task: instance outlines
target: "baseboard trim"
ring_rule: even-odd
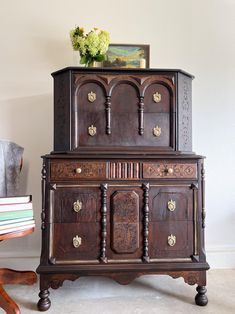
[[[212,270],[213,269],[234,269],[235,267],[235,246],[208,246],[206,250],[207,260]]]

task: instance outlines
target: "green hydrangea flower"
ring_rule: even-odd
[[[98,48],[99,44],[99,38],[97,33],[93,31],[91,31],[87,36],[85,40],[85,43],[87,47],[88,52],[89,52],[92,57],[96,56],[99,50]]]
[[[70,37],[73,49],[80,52],[81,57],[80,64],[89,64],[95,61],[99,62],[105,60],[105,54],[108,49],[110,38],[108,31],[100,31],[96,28],[93,28],[93,30],[86,34],[82,27],[76,27],[70,31]]]
[[[110,40],[110,36],[108,32],[106,31],[101,31],[98,36],[99,38],[99,42],[98,49],[100,54],[105,54],[108,49],[109,44]]]

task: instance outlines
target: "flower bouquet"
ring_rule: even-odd
[[[96,29],[98,28],[94,28],[89,32],[85,34],[84,28],[80,27],[76,27],[70,31],[70,36],[73,48],[75,51],[79,51],[80,55],[80,63],[89,66],[93,66],[94,61],[100,62],[104,61],[106,56],[105,54],[108,49],[110,40],[109,32],[105,31]]]

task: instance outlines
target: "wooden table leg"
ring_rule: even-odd
[[[31,271],[18,271],[6,268],[2,268],[1,270],[0,268],[0,307],[5,310],[7,314],[20,314],[20,311],[18,306],[10,297],[4,289],[2,285],[5,284],[22,284],[31,285],[37,282],[37,276],[35,272]]]
[[[10,297],[6,292],[2,286],[1,284],[0,287],[0,307],[5,310],[7,314],[20,314],[20,311],[18,306]]]

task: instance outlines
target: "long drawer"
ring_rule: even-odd
[[[54,180],[66,180],[93,179],[97,179],[101,180],[107,178],[106,169],[106,163],[104,162],[93,162],[71,161],[69,160],[65,161],[61,160],[63,161],[55,161],[51,163],[51,179]]]
[[[175,178],[197,179],[197,164],[195,163],[182,163],[162,162],[144,162],[143,165],[143,177],[144,179],[148,179]]]
[[[161,161],[161,160],[152,162],[130,161],[90,161],[68,160],[52,160],[50,170],[52,181],[75,180],[121,180],[119,179],[127,180],[150,179],[197,179],[197,162],[181,162]]]

